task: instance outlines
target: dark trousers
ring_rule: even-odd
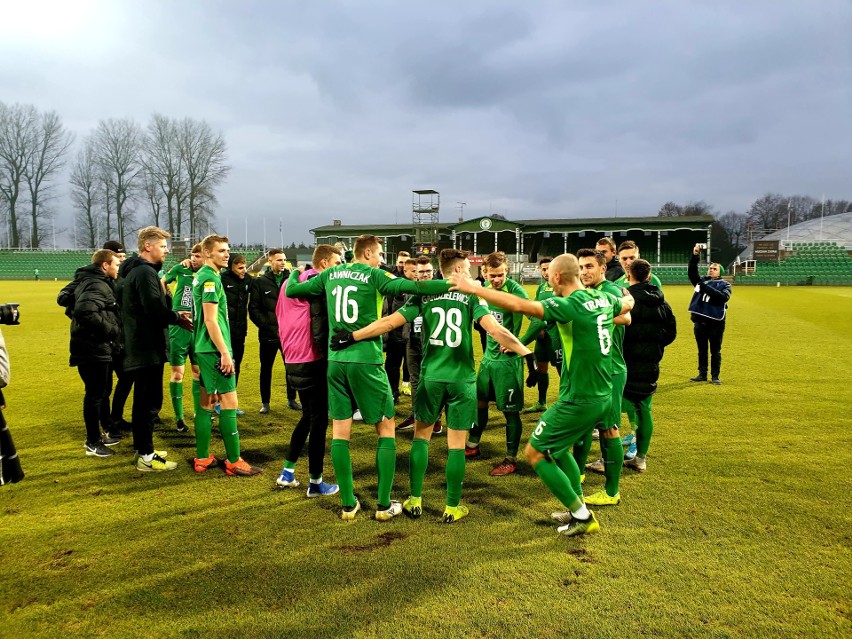
[[[133,396],[132,421],[133,437],[133,448],[141,455],[147,455],[154,452],[153,441],[153,428],[155,414],[162,402],[163,392],[163,363],[132,370],[134,387]]]
[[[699,374],[706,376],[708,369],[708,346],[710,355],[710,368],[711,378],[719,378],[722,360],[721,349],[725,327],[725,321],[699,321],[694,323],[694,333],[698,350],[698,368]]]
[[[323,471],[328,425],[328,392],[327,385],[323,379],[323,384],[298,391],[300,401],[302,405],[302,415],[291,436],[287,460],[294,463],[298,460],[307,439],[308,445],[308,459],[309,473],[312,478],[317,478],[321,476]]]
[[[239,336],[231,335],[231,344],[235,369],[235,379],[237,384],[239,379],[241,362],[243,358],[245,349],[245,343],[246,335]]]
[[[400,368],[404,368],[403,377],[403,381],[409,381],[409,373],[407,367],[404,363],[406,355],[407,342],[402,342],[388,341],[385,346],[386,356],[385,365],[385,369],[394,398],[398,398],[400,390]]]
[[[283,352],[281,350],[280,342],[266,342],[260,341],[259,346],[260,368],[259,374],[261,402],[265,404],[270,403],[271,392],[272,372],[277,353],[281,355],[282,363],[284,360]],[[288,382],[287,387],[287,397],[288,401],[292,401],[296,399],[296,392]]]
[[[87,436],[87,443],[93,445],[101,440],[101,427],[106,431],[111,430],[111,424],[109,398],[112,387],[112,375],[111,362],[87,362],[78,365],[78,372],[85,386],[83,402],[83,415]]]
[[[133,384],[133,374],[124,371],[122,365],[114,363],[113,367],[115,371],[117,379],[112,401],[111,420],[114,423],[123,420],[125,405],[131,391]]]
[[[422,355],[422,351],[418,348],[412,348],[410,344],[407,344],[406,359],[408,373],[411,386],[411,392],[412,402],[416,394],[417,388],[419,384]]]

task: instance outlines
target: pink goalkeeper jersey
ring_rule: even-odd
[[[295,298],[287,298],[285,292],[287,284],[286,279],[281,288],[277,302],[276,309],[280,341],[285,361],[292,364],[313,362],[321,358],[314,344],[311,331],[310,304],[308,300]],[[312,276],[319,273],[316,269],[309,269],[299,275],[299,282],[303,282]]]

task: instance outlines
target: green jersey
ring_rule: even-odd
[[[523,315],[519,313],[511,313],[497,306],[489,304],[489,311],[501,325],[517,337],[520,333]],[[500,344],[489,335],[487,339],[485,352],[483,354],[483,359],[494,360],[502,360],[513,359],[519,356],[513,352],[503,353],[500,349]],[[522,286],[513,280],[507,278],[501,291],[509,293],[525,299],[530,299]],[[484,286],[490,288],[490,282]]]
[[[381,317],[383,296],[410,293],[445,293],[450,288],[445,281],[432,281],[416,282],[396,277],[390,273],[363,263],[354,262],[324,270],[316,276],[303,282],[298,281],[299,271],[295,270],[291,273],[285,293],[289,297],[304,297],[325,294],[328,311],[330,338],[337,331],[353,332],[368,325]],[[358,342],[343,351],[329,351],[329,361],[375,364],[383,364],[382,339],[377,337]]]
[[[420,379],[442,382],[474,382],[476,377],[475,364],[473,352],[472,323],[489,313],[488,305],[476,296],[454,291],[442,294],[410,297],[400,311],[409,323],[422,316],[422,357]]]
[[[172,309],[176,311],[185,311],[192,312],[193,308],[193,281],[195,273],[189,268],[177,264],[171,268],[165,276],[165,281],[167,285],[174,281],[177,282],[172,299]]]
[[[523,336],[519,338],[524,345],[528,345],[539,336],[541,330],[546,329],[554,344],[558,344],[559,338],[554,322],[549,323],[537,318],[530,318],[530,322],[527,330]],[[535,300],[540,302],[554,296],[553,289],[545,279],[538,287],[535,294]]]
[[[620,287],[627,288],[630,286],[626,273],[612,283]],[[662,289],[662,285],[659,279],[652,272],[650,278],[651,283],[658,288]]]
[[[217,312],[217,323],[230,353],[231,349],[230,329],[228,317],[227,301],[219,272],[207,265],[203,265],[196,273],[192,285],[192,292],[194,307],[194,348],[196,353],[217,353],[218,349],[211,339],[204,322],[203,303],[214,303],[218,305]]]
[[[552,297],[542,302],[545,320],[557,322],[564,353],[560,382],[559,399],[578,404],[598,402],[612,395],[612,356],[613,342],[612,337],[613,317],[621,312],[621,300],[612,298],[609,294],[592,289],[580,289],[565,297]]]
[[[612,374],[614,375],[626,373],[627,369],[623,355],[623,344],[625,332],[625,325],[614,324],[612,335],[613,340],[612,359]],[[604,280],[593,288],[608,293],[618,299],[622,297],[623,292],[620,286],[607,280]]]

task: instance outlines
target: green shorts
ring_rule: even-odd
[[[626,372],[612,374],[612,386],[611,409],[606,424],[610,426],[620,427],[621,423],[622,399],[622,395],[626,382]]]
[[[455,430],[469,431],[476,420],[477,409],[476,387],[474,381],[462,382],[444,382],[429,380],[421,380],[418,385],[414,403],[414,413],[417,420],[427,424],[434,424],[440,416],[442,406],[447,405],[447,428]]]
[[[360,410],[365,423],[373,425],[381,422],[385,417],[393,418],[395,414],[391,388],[383,365],[329,361],[328,369],[329,413],[332,419],[341,420],[351,419],[356,408]]]
[[[547,361],[554,366],[561,366],[562,360],[562,349],[561,340],[558,335],[550,331],[546,333],[548,339],[537,339],[535,345],[534,354],[537,362]]]
[[[523,383],[523,370],[524,360],[518,357],[505,360],[482,360],[477,374],[476,385],[477,400],[482,401],[495,401],[498,409],[502,412],[519,412],[523,405],[524,400]]]
[[[171,366],[184,366],[188,356],[192,364],[198,364],[192,345],[193,341],[193,333],[176,325],[169,325],[169,362]]]
[[[204,389],[207,395],[211,395],[215,393],[223,394],[236,391],[236,377],[233,373],[229,376],[224,376],[216,367],[219,360],[218,353],[200,353],[195,356],[200,369],[200,384]]]
[[[559,400],[546,410],[537,424],[529,440],[529,444],[536,450],[542,453],[549,453],[554,454],[570,448],[576,443],[591,433],[592,429],[599,427],[607,421],[610,410],[611,399],[607,398],[597,403],[589,404],[577,404]]]

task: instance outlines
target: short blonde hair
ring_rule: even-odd
[[[140,253],[145,251],[145,244],[161,240],[166,240],[171,237],[170,233],[159,227],[155,226],[148,226],[139,230],[138,235],[138,248]]]
[[[212,234],[207,236],[200,242],[203,252],[206,253],[212,251],[215,246],[220,243],[229,243],[229,237],[221,236],[216,234]]]

